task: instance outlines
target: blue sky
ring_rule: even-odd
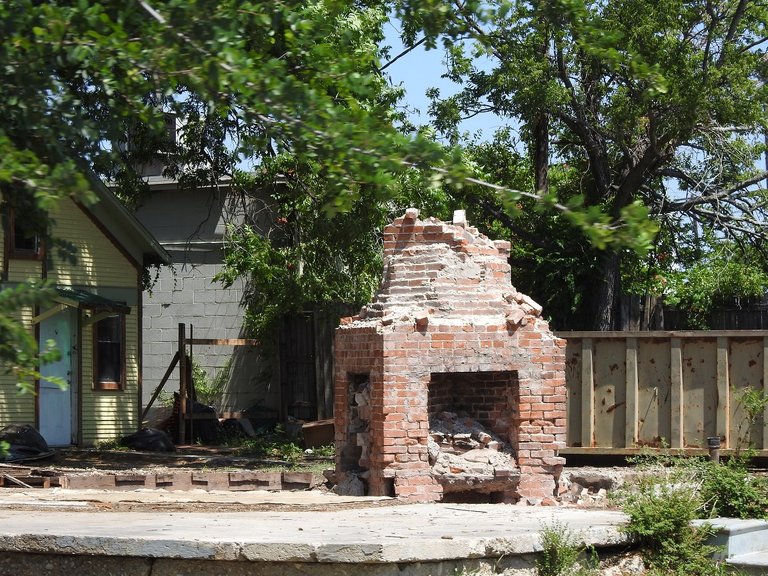
[[[427,50],[420,46],[388,67],[385,72],[389,74],[394,84],[402,84],[406,91],[405,103],[419,110],[419,114],[412,114],[412,121],[417,124],[425,124],[429,122],[428,109],[429,101],[425,94],[430,87],[439,87],[441,95],[449,96],[459,91],[460,86],[440,76],[444,69],[442,48]],[[490,139],[496,129],[506,124],[501,118],[488,114],[482,114],[462,123],[462,130],[473,132],[481,130],[483,139]],[[393,20],[385,25],[385,44],[391,46],[390,57],[394,57],[404,49],[399,37],[398,20]]]

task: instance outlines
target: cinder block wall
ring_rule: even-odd
[[[178,347],[178,323],[194,326],[194,336],[198,338],[232,339],[242,338],[244,285],[237,283],[227,290],[212,278],[222,269],[224,235],[227,222],[236,222],[243,216],[234,212],[225,187],[217,189],[180,190],[175,183],[158,178],[150,178],[151,194],[137,211],[136,216],[153,234],[173,258],[173,268],[161,267],[156,280],[144,294],[143,334],[143,389],[142,400],[145,405],[161,380]],[[219,409],[234,412],[257,405],[278,410],[280,406],[278,388],[272,381],[272,372],[255,348],[215,346],[193,348],[194,361],[207,372],[211,380],[231,357],[232,371]],[[178,388],[178,369],[165,387],[169,393]]]

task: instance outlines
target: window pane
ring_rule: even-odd
[[[96,325],[96,356],[97,360],[96,377],[96,382],[122,382],[123,360],[122,324],[120,316],[112,316],[99,321]]]
[[[13,250],[17,251],[35,253],[39,252],[39,238],[35,233],[30,231],[23,223],[15,219],[13,229]]]

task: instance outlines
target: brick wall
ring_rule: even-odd
[[[437,399],[471,407],[498,432],[503,427],[521,472],[517,496],[531,501],[551,496],[563,462],[556,451],[565,445],[564,341],[553,336],[539,315],[542,309],[528,297],[517,292],[511,284],[507,242],[491,241],[472,227],[433,220],[420,221],[412,209],[384,230],[384,279],[375,299],[356,316],[345,320],[337,330],[335,367],[336,417],[336,440],[339,453],[337,473],[358,473],[368,484],[369,494],[393,494],[409,500],[440,500],[443,488],[431,475],[428,455],[430,383],[436,383]],[[349,434],[350,380],[364,374],[370,384],[370,430],[365,462],[349,460],[351,443],[360,439]],[[465,398],[461,398],[455,382],[449,385],[446,374],[454,373],[470,381]]]

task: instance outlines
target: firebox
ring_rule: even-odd
[[[384,229],[384,275],[379,291],[357,316],[343,319],[335,335],[335,415],[337,480],[355,479],[363,484],[370,495],[389,495],[413,501],[516,501],[537,502],[553,496],[563,462],[557,451],[565,445],[565,413],[564,340],[555,337],[540,316],[542,309],[535,301],[513,288],[508,261],[510,243],[491,240],[466,223],[463,211],[457,211],[451,224],[431,218],[420,221],[417,209],[410,209]]]

